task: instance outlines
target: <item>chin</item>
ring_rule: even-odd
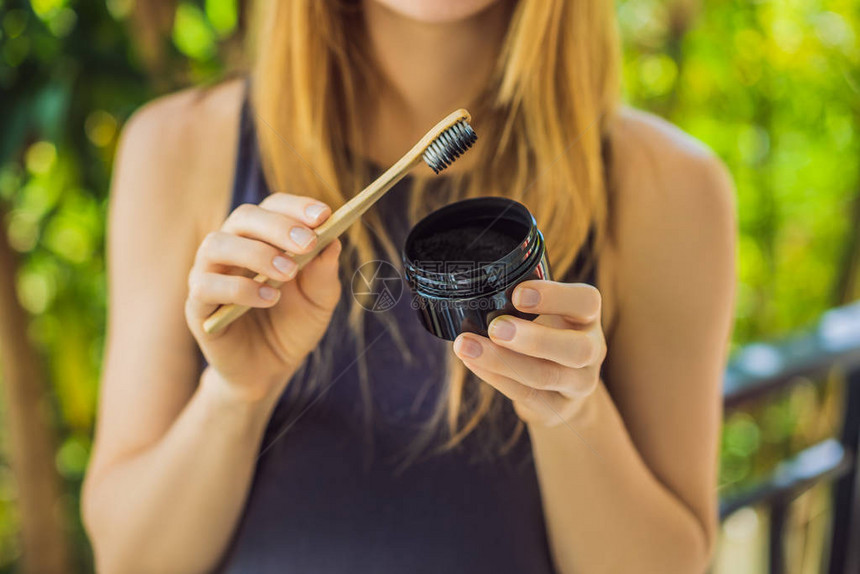
[[[448,23],[466,19],[479,13],[488,7],[504,0],[371,0],[405,17],[418,21],[429,23]]]

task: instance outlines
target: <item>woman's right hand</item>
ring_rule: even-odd
[[[314,229],[329,217],[331,210],[326,204],[312,198],[273,192],[258,205],[243,204],[230,213],[219,230],[209,233],[199,247],[188,280],[189,293],[185,305],[186,321],[208,362],[228,388],[244,399],[255,400],[278,395],[309,352],[313,350],[322,338],[341,295],[341,285],[338,275],[338,258],[341,248],[339,239],[333,242],[297,273],[291,255],[309,252],[318,240]],[[203,330],[203,322],[221,304],[239,304],[253,308],[218,333],[208,334]],[[286,282],[278,289],[259,283],[244,275],[248,271]]]

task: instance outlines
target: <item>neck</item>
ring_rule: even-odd
[[[384,80],[378,91],[379,96],[367,113],[368,155],[376,162],[386,166],[393,163],[431,127],[455,109],[472,106],[488,82],[501,47],[510,16],[508,2],[500,1],[472,17],[455,22],[427,23],[409,19],[372,0],[364,0],[363,5],[371,52]],[[468,153],[448,169],[466,166]]]

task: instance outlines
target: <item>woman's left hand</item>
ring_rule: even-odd
[[[598,386],[601,366],[606,355],[606,345],[601,323],[601,294],[594,286],[582,283],[564,283],[541,280],[531,280],[518,284],[513,293],[513,304],[519,310],[540,315],[533,322],[506,315],[495,318],[489,325],[489,338],[469,333],[460,334],[454,342],[454,352],[474,374],[511,399],[518,416],[527,423],[553,426],[564,423],[576,413],[577,409]]]

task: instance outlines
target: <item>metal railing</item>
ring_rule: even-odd
[[[769,561],[771,574],[781,574],[786,571],[784,542],[789,506],[794,499],[815,485],[828,482],[833,484],[833,508],[828,572],[832,574],[855,574],[860,572],[860,475],[857,458],[860,447],[860,303],[828,311],[812,331],[772,344],[755,343],[746,347],[730,361],[724,383],[724,405],[727,414],[752,402],[789,389],[802,381],[823,380],[836,367],[845,373],[845,387],[842,424],[839,435],[809,447],[789,459],[783,461],[765,478],[744,490],[722,498],[720,506],[721,518],[745,506],[765,506],[770,510],[769,533]]]

